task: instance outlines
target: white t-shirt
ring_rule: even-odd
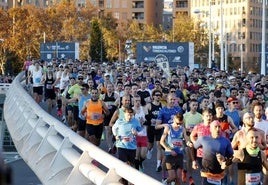
[[[67,74],[62,73],[60,80],[60,85],[59,86],[60,90],[63,90],[68,86],[69,82],[69,75]]]
[[[38,70],[36,69],[35,68],[32,72],[33,83],[33,87],[35,87],[44,86],[42,85],[41,84],[43,74],[42,69],[40,66]]]
[[[257,122],[254,118],[255,125],[254,123],[254,127],[259,129],[265,132],[265,138],[267,141],[268,137],[268,121],[262,119],[260,122]]]

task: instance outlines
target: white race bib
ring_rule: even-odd
[[[133,137],[131,136],[127,137],[123,137],[122,139],[122,142],[127,143],[128,142],[132,142],[133,141]]]
[[[259,185],[260,183],[261,178],[261,174],[259,173],[246,173],[245,176],[245,185]]]
[[[92,113],[91,115],[91,119],[94,120],[100,120],[102,115],[98,113]]]
[[[215,178],[207,178],[207,182],[215,185],[221,185],[221,179]]]

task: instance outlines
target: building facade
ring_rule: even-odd
[[[134,19],[138,20],[141,23],[150,24],[158,27],[162,25],[163,15],[164,0],[88,0],[90,1],[82,0],[76,0],[77,6],[86,6],[86,3],[89,2],[95,7],[100,10],[104,14],[110,14],[119,21],[124,21]],[[32,4],[39,7],[46,7],[51,6],[60,0],[1,0],[0,4],[2,7],[2,9],[6,9],[14,7],[22,6],[26,4]]]
[[[3,10],[7,10],[8,8],[8,4],[7,0],[0,0],[0,8]]]
[[[154,27],[158,27],[163,24],[162,23],[163,9],[163,0],[104,0],[106,1],[100,0],[99,8],[103,9],[105,13],[109,13],[120,22],[120,21],[124,21],[136,19],[137,20],[141,23],[150,24],[156,26]]]
[[[260,66],[260,56],[262,36],[262,0],[174,0],[174,10],[173,15],[177,15],[183,13],[195,18],[196,20],[203,21],[208,25],[211,24],[211,29],[212,37],[219,37],[211,40],[219,40],[219,46],[223,41],[225,54],[227,65],[228,67],[228,61],[233,60],[231,61],[239,63],[242,68],[242,71],[249,71]],[[222,39],[220,36],[221,28],[223,32]],[[220,16],[222,11],[222,17]],[[267,13],[267,6],[266,11]]]

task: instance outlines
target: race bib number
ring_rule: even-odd
[[[53,86],[49,84],[47,84],[47,89],[53,89]]]
[[[215,178],[207,178],[207,182],[215,185],[221,185],[221,179]]]
[[[178,147],[182,147],[183,145],[183,144],[182,140],[173,140],[172,142],[173,146]]]
[[[246,173],[245,176],[245,185],[259,185],[260,183],[261,177],[260,173]]]
[[[100,120],[102,115],[98,113],[92,113],[91,115],[91,119],[94,120]]]
[[[124,142],[132,142],[133,141],[133,137],[123,137],[122,140]]]

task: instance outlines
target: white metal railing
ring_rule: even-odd
[[[87,184],[108,185],[115,185],[120,184],[119,179],[124,178],[136,185],[160,185],[160,182],[138,171],[122,162],[116,158],[90,143],[72,131],[59,121],[44,111],[23,88],[22,81],[24,73],[20,73],[13,82],[6,94],[6,99],[4,105],[4,115],[8,129],[18,152],[23,159],[38,177],[43,184],[48,185],[83,185]],[[102,169],[92,164],[93,159],[97,161],[104,166]]]
[[[0,146],[1,148],[4,142],[5,133],[6,129],[6,125],[3,118],[3,106],[5,98],[6,95],[5,95],[9,88],[9,86],[12,84],[6,83],[0,83]]]
[[[9,86],[12,84],[6,83],[0,83],[0,94],[6,94],[7,90],[8,92]]]

